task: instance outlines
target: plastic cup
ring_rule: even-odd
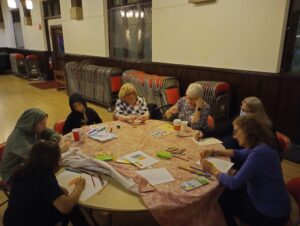
[[[181,121],[181,131],[185,132],[186,130],[187,132],[188,125],[188,121]]]
[[[181,127],[181,120],[179,119],[175,119],[173,122],[174,130],[176,131],[180,131]]]
[[[80,129],[76,128],[72,130],[72,134],[73,134],[74,141],[79,141],[80,139]]]

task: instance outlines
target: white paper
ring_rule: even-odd
[[[123,157],[141,169],[145,168],[153,164],[158,162],[158,160],[141,151],[138,151],[134,152],[124,156]]]
[[[93,176],[93,182],[91,177],[92,176],[84,173],[78,174],[80,173],[78,173],[67,171],[63,172],[57,176],[57,178],[59,185],[65,188],[66,188],[69,193],[73,191],[75,185],[74,184],[70,185],[70,182],[76,178],[81,177],[85,179],[86,183],[85,188],[82,193],[80,197],[80,201],[84,201],[86,200],[93,195],[101,190],[108,184],[108,180],[103,179],[104,185],[102,186],[99,178],[95,176]]]
[[[227,173],[231,168],[234,164],[232,162],[224,160],[211,157],[209,157],[205,159],[210,162],[220,171],[224,173]],[[197,161],[196,164],[201,165],[200,161]]]
[[[197,141],[193,138],[191,138],[192,140],[200,146],[203,146],[217,144],[222,144],[222,141],[219,140],[215,138],[211,137],[207,138],[203,138],[198,141]]]
[[[146,179],[150,184],[155,185],[156,185],[173,181],[176,181],[166,168],[158,168],[156,169],[151,169],[135,171],[137,173]]]
[[[102,141],[106,141],[116,138],[117,136],[113,133],[108,132],[104,131],[99,131],[101,132],[97,132],[89,135],[89,137],[90,137],[97,140]]]

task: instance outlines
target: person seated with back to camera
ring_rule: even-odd
[[[278,150],[276,150],[276,142],[273,131],[270,128],[263,120],[256,115],[250,113],[244,116],[240,116],[233,121],[234,135],[242,149],[210,150],[202,150],[200,153],[200,161],[203,169],[216,176],[220,183],[226,187],[226,189],[219,200],[222,209],[228,226],[236,226],[235,217],[242,222],[255,226],[284,226],[289,217],[291,209],[289,197],[285,187]],[[240,163],[241,167],[237,173],[232,176],[221,172],[212,164],[206,160],[206,157],[217,155],[230,157],[233,163]]]
[[[83,178],[79,178],[74,181],[74,189],[69,195],[65,188],[60,187],[56,178],[55,174],[59,169],[59,164],[61,153],[61,151],[58,144],[48,141],[41,141],[34,144],[29,152],[29,156],[24,165],[14,172],[11,178],[11,189],[7,207],[5,211],[3,220],[4,226],[22,226],[26,225],[31,226],[52,226],[57,225],[58,221],[63,226],[67,226],[70,219],[73,226],[89,226],[77,205],[80,195],[85,187],[85,181]]]
[[[150,116],[146,101],[141,97],[139,97],[136,89],[133,84],[129,83],[124,83],[126,84],[123,84],[118,94],[119,98],[116,102],[115,110],[114,115],[118,120],[128,122],[132,122],[137,119],[142,121],[143,122],[149,119]]]
[[[194,130],[198,130],[196,137],[200,138],[204,137],[208,129],[208,124],[207,120],[210,113],[210,106],[203,99],[203,88],[201,84],[195,83],[191,83],[188,87],[186,91],[186,96],[179,99],[175,105],[174,105],[165,112],[166,119],[170,119],[176,117],[183,121],[188,121],[188,125]]]
[[[85,125],[91,125],[95,124],[102,123],[102,120],[94,109],[88,107],[86,101],[80,94],[76,93],[73,93],[69,98],[69,103],[71,110],[64,124],[62,133],[64,135],[70,132],[75,128],[79,128]]]
[[[2,159],[0,165],[0,174],[3,180],[7,181],[9,184],[9,178],[12,174],[14,170],[20,166],[28,158],[29,152],[33,144],[41,140],[49,140],[58,143],[60,142],[60,135],[53,130],[47,127],[47,123],[48,115],[40,109],[36,108],[30,108],[22,113],[17,122],[12,132],[9,136],[6,142]]]

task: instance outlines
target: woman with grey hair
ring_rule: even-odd
[[[191,83],[186,91],[186,96],[179,99],[177,103],[167,110],[165,113],[166,118],[169,119],[173,116],[177,114],[179,119],[183,121],[188,121],[188,125],[195,130],[200,130],[203,137],[203,133],[208,129],[207,119],[210,114],[210,107],[203,99],[203,89],[201,84],[195,83]]]

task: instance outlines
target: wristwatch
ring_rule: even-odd
[[[197,111],[201,111],[203,109],[199,107],[198,106]]]

